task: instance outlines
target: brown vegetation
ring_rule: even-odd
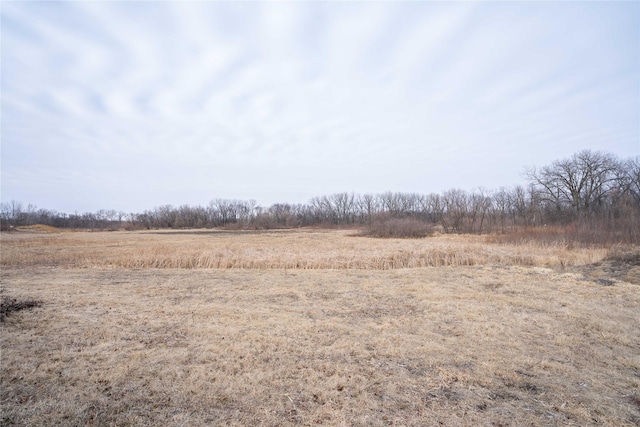
[[[468,191],[453,189],[443,192],[426,194],[391,192],[376,194],[339,193],[312,198],[307,204],[277,203],[267,208],[257,205],[256,201],[214,199],[207,206],[165,205],[139,213],[126,213],[113,210],[68,214],[39,209],[30,204],[25,207],[19,202],[0,203],[0,229],[40,223],[66,229],[136,230],[147,229],[186,229],[222,227],[228,229],[287,229],[312,226],[328,229],[339,227],[366,227],[371,235],[381,237],[424,237],[434,227],[448,234],[511,234],[533,229],[538,233],[548,225],[550,230],[559,229],[572,241],[591,245],[640,244],[640,157],[622,160],[610,154],[586,150],[542,168],[528,170],[528,185],[490,191],[482,189]]]
[[[435,227],[422,221],[411,218],[388,218],[374,221],[371,225],[361,231],[359,235],[383,238],[422,238],[433,234]]]
[[[354,230],[308,230],[237,231],[217,230],[202,231],[194,230],[139,232],[82,232],[51,234],[19,233],[1,235],[3,249],[0,260],[0,265],[7,267],[55,266],[70,267],[169,268],[311,269],[349,269],[380,270],[404,268],[503,264],[546,267],[584,265],[602,260],[608,252],[608,248],[592,247],[576,250],[564,242],[540,242],[529,240],[515,241],[509,244],[497,242],[494,236],[439,235],[421,239],[378,239],[354,236]]]
[[[14,313],[3,322],[0,395],[1,425],[45,426],[54,425],[311,425],[412,426],[435,425],[597,425],[632,426],[640,423],[639,393],[640,385],[640,293],[624,274],[609,272],[635,269],[637,251],[632,247],[597,249],[535,243],[487,243],[487,237],[440,235],[423,239],[376,239],[350,236],[350,231],[100,233],[11,233],[2,235],[1,283],[8,293],[24,300],[45,301],[39,309]],[[219,268],[200,268],[192,261],[208,256],[221,259]],[[397,269],[420,259],[450,267]]]

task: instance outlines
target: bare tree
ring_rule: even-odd
[[[619,191],[624,194],[628,194],[635,204],[635,205],[640,207],[640,156],[628,159],[626,162],[621,163],[617,179]]]
[[[358,197],[357,198],[355,203],[359,211],[360,216],[364,219],[369,227],[371,226],[373,215],[379,211],[379,204],[376,197],[371,194],[365,194]]]
[[[469,226],[468,232],[477,232],[478,234],[482,234],[486,218],[492,204],[492,200],[484,189],[479,189],[469,195],[468,202]]]
[[[616,169],[620,166],[615,157],[606,153],[584,150],[567,159],[553,162],[550,166],[546,166],[539,170],[531,169],[526,173],[531,183],[536,186],[544,200],[553,203],[559,211],[567,209],[575,216],[581,216],[598,208],[602,203],[610,185],[614,181]]]
[[[442,195],[435,193],[431,193],[425,197],[424,202],[424,210],[428,212],[430,219],[432,223],[439,223],[442,225],[445,232],[449,232],[445,218],[444,214],[445,212],[445,206]]]
[[[342,224],[349,224],[354,222],[355,208],[355,197],[353,193],[337,193],[329,197],[329,202],[331,206],[331,211],[334,213],[337,223]]]
[[[493,217],[493,221],[500,225],[500,232],[505,233],[506,221],[510,206],[510,200],[508,191],[504,188],[500,188],[497,192],[494,193],[492,198],[491,213]]]
[[[464,221],[468,214],[468,195],[464,190],[456,189],[446,191],[443,195],[444,212],[442,224],[446,232],[460,233],[463,232]]]
[[[1,216],[2,220],[12,225],[16,226],[21,225],[24,220],[24,212],[22,203],[14,200],[9,201],[11,202],[3,202],[1,205]]]

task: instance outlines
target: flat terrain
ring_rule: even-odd
[[[0,425],[189,425],[282,425],[531,426],[640,425],[640,272],[632,257],[629,262],[605,260],[611,251],[528,244],[504,245],[482,236],[439,236],[416,240],[382,240],[352,236],[352,231],[306,231],[270,232],[162,232],[46,233],[22,231],[2,234],[0,286],[9,297],[43,301],[40,307],[13,313],[1,324]]]

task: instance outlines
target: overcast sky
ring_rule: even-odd
[[[206,204],[214,198],[254,199],[264,207],[276,202],[306,202],[312,197],[339,192],[374,193],[393,191],[428,193],[451,189],[495,188],[523,183],[525,166],[541,166],[584,149],[608,151],[622,158],[640,155],[640,2],[242,2],[2,2],[1,37],[1,181],[3,201],[15,200],[65,212],[111,209],[136,212],[166,204]]]

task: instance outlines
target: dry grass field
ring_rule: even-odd
[[[605,249],[569,250],[563,245],[509,244],[492,243],[490,236],[442,235],[427,239],[380,239],[355,237],[355,231],[345,230],[204,231],[92,232],[45,233],[29,229],[21,232],[7,233],[2,236],[2,250],[1,266],[6,267],[55,266],[72,268],[77,267],[159,268],[272,269],[350,269],[383,270],[405,268],[484,265],[513,265],[550,267],[587,265],[601,259],[608,253]]]
[[[58,233],[34,229],[1,234],[0,287],[12,298],[42,301],[42,306],[12,313],[1,324],[0,425],[38,426],[133,425],[203,426],[207,425],[464,426],[640,426],[640,270],[636,256],[608,258],[616,251],[535,244],[499,244],[484,236],[440,236],[411,240],[353,237],[354,232],[309,230],[266,232],[221,231]]]

